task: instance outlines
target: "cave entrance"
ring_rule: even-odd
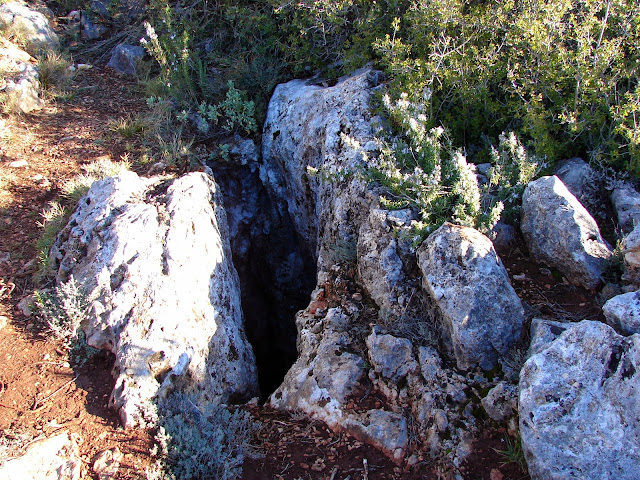
[[[286,374],[297,358],[295,313],[308,305],[311,293],[316,284],[316,262],[308,253],[307,246],[301,242],[284,207],[277,209],[260,180],[257,168],[250,165],[211,164],[217,182],[222,190],[230,233],[230,240],[234,264],[239,276],[242,293],[242,305],[245,318],[245,331],[255,353],[262,401],[266,400],[281,384]]]

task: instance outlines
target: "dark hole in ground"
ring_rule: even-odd
[[[295,313],[307,306],[316,280],[315,260],[305,253],[307,250],[298,237],[285,208],[277,209],[260,180],[257,165],[243,165],[238,164],[211,164],[215,178],[223,194],[229,229],[233,261],[239,276],[242,292],[242,305],[245,317],[245,330],[256,357],[262,400],[266,400],[282,382],[285,375],[297,358]]]

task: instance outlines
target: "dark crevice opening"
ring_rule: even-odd
[[[255,166],[235,164],[213,164],[212,167],[216,181],[222,190],[229,229],[233,261],[239,277],[242,291],[242,305],[245,318],[245,331],[254,351],[258,371],[261,400],[265,401],[281,384],[286,374],[297,358],[295,313],[307,306],[316,281],[315,260],[307,254],[308,248],[299,238],[288,215],[279,213],[263,184]]]

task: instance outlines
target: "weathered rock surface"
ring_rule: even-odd
[[[519,390],[519,412],[522,443],[531,476],[533,480],[590,479],[637,479],[640,475],[640,453],[637,447],[640,441],[640,392],[638,388],[638,377],[640,369],[640,334],[624,338],[605,324],[586,320],[569,326],[558,338],[528,360],[521,372]]]
[[[309,248],[310,255],[317,258],[320,276],[334,264],[334,245],[357,242],[357,229],[369,206],[364,202],[365,182],[346,178],[345,170],[354,171],[363,164],[363,153],[346,136],[364,145],[373,140],[372,117],[368,109],[372,86],[376,79],[376,74],[368,70],[340,81],[335,87],[323,88],[303,80],[296,80],[277,86],[270,102],[264,127],[262,151],[264,161],[260,177],[271,190],[273,198],[286,199],[283,208],[287,209],[298,233]],[[314,174],[308,167],[319,172]]]
[[[599,189],[599,183],[595,172],[588,163],[578,156],[560,161],[556,166],[555,174],[582,205],[593,214],[593,207],[602,206],[602,200]]]
[[[0,80],[0,88],[8,97],[6,106],[15,112],[28,113],[44,108],[44,101],[39,97],[40,90],[39,75],[36,65],[36,61],[27,53],[9,42],[4,40],[0,40],[0,67],[6,72]]]
[[[79,454],[77,443],[68,433],[64,432],[49,438],[35,442],[28,447],[24,455],[8,461],[0,467],[0,478],[10,480],[80,480],[82,461]]]
[[[454,465],[460,465],[477,430],[472,403],[464,392],[495,385],[481,375],[464,376],[443,365],[440,353],[430,345],[439,345],[440,335],[437,309],[422,286],[418,266],[409,233],[416,216],[411,210],[388,211],[381,207],[377,196],[356,173],[379,149],[374,137],[379,120],[371,116],[368,105],[377,77],[376,73],[364,71],[325,89],[300,79],[277,87],[269,107],[263,137],[263,163],[260,176],[280,210],[290,216],[302,243],[308,245],[308,254],[317,259],[317,282],[309,305],[296,316],[299,356],[270,400],[274,407],[299,410],[326,422],[331,428],[348,431],[399,462],[411,448],[410,424],[419,439],[435,455],[448,455]],[[354,408],[364,391],[381,399],[380,406],[373,409]]]
[[[136,75],[137,69],[136,71],[137,64],[141,61],[145,54],[144,47],[121,44],[115,47],[112,53],[108,66],[120,73],[128,75]]]
[[[598,287],[612,252],[603,240],[597,225],[589,213],[567,189],[557,176],[547,176],[529,183],[523,195],[521,229],[531,253],[536,260],[558,269],[571,283],[591,289]]]
[[[532,319],[530,332],[531,340],[527,355],[527,359],[543,350],[570,326],[572,324],[559,322],[547,319],[537,318]]]
[[[513,385],[503,382],[501,382],[488,392],[487,396],[482,399],[482,405],[491,419],[499,422],[505,420],[513,415],[517,412],[517,388]]]
[[[614,189],[611,196],[611,200],[617,213],[618,220],[618,224],[624,233],[628,233],[632,231],[636,225],[640,224],[640,194],[630,184],[623,184]]]
[[[21,39],[27,52],[34,56],[41,50],[56,50],[59,46],[59,41],[57,36],[51,27],[47,18],[41,13],[33,10],[19,2],[11,1],[0,5],[0,31],[3,31],[7,37],[15,36]]]
[[[524,315],[522,304],[512,287],[507,273],[488,238],[472,228],[447,223],[428,237],[418,251],[419,267],[423,273],[425,286],[435,300],[442,314],[448,339],[451,344],[459,368],[466,369],[478,364],[484,369],[492,369],[500,356],[505,354],[520,337]]]
[[[237,274],[231,261],[226,220],[219,191],[212,179],[204,174],[190,174],[174,181],[145,180],[130,172],[118,177],[96,182],[82,200],[52,249],[52,253],[57,260],[59,281],[67,281],[72,275],[91,299],[91,313],[84,327],[89,345],[115,352],[114,374],[117,379],[112,399],[125,425],[144,424],[148,419],[149,400],[174,388],[188,391],[203,402],[250,398],[257,393],[256,368],[252,351],[245,337]]]
[[[619,295],[607,301],[603,307],[603,312],[608,324],[624,335],[630,335],[640,333],[640,291],[636,291]]]

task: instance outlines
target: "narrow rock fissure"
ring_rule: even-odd
[[[295,313],[307,306],[316,280],[315,260],[307,254],[308,248],[300,240],[288,215],[279,213],[260,180],[256,166],[234,164],[230,165],[213,164],[214,174],[223,194],[229,228],[233,262],[238,273],[242,292],[242,305],[245,321],[245,331],[255,354],[262,400],[266,400],[269,396],[282,382],[286,373],[297,359]]]

